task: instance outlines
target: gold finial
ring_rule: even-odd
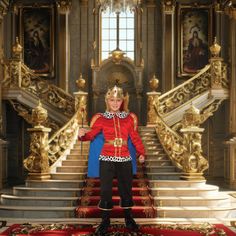
[[[200,114],[200,110],[196,108],[192,103],[190,107],[188,110],[186,110],[183,116],[183,121],[184,127],[193,127],[197,126],[200,122],[201,116]]]
[[[125,53],[121,50],[118,48],[117,48],[111,52],[111,56],[114,63],[116,64],[120,64],[121,62],[124,57]]]
[[[86,81],[85,80],[82,75],[82,74],[81,72],[78,80],[76,80],[77,87],[78,85],[79,90],[82,90],[85,86]]]
[[[220,51],[221,50],[221,46],[218,44],[217,43],[216,36],[214,39],[214,43],[213,44],[210,48],[211,53],[212,57],[219,57]]]
[[[42,107],[42,104],[40,100],[39,99],[38,106],[33,109],[32,112],[32,121],[35,127],[36,126],[41,126],[41,125],[45,120],[46,122],[47,116],[48,118],[47,110]]]
[[[19,42],[19,40],[17,36],[16,39],[16,43],[13,45],[12,50],[13,54],[16,56],[20,56],[20,54],[21,54],[23,49]]]
[[[155,75],[155,73],[149,82],[149,85],[151,89],[153,92],[158,88],[159,82],[159,81]]]

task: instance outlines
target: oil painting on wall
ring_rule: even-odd
[[[54,44],[53,39],[53,13],[52,8],[48,7],[36,8],[28,8],[26,7],[22,9],[21,19],[22,18],[21,32],[23,32],[22,43],[24,47],[24,63],[37,74],[41,76],[52,76],[53,72],[54,53],[53,48]]]
[[[187,75],[196,74],[200,70],[206,65],[208,64],[209,52],[209,46],[211,34],[210,35],[211,30],[210,9],[208,8],[191,8],[185,7],[180,9],[180,13],[179,30],[180,34],[179,39],[180,44],[179,49],[180,50],[179,55],[179,75]]]

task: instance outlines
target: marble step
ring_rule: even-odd
[[[197,206],[188,206],[190,207],[184,206],[179,206],[173,207],[175,206],[171,206],[169,207],[154,207],[157,213],[157,217],[161,217],[166,218],[166,217],[181,218],[189,218],[193,217],[200,218],[214,218],[212,217],[226,218],[230,216],[230,212],[236,209],[229,207],[219,207],[211,206],[213,207]]]
[[[77,154],[71,154],[67,155],[67,156],[66,160],[78,160],[87,161],[88,159],[88,153],[87,155],[83,154],[82,156]]]
[[[47,197],[45,196],[56,197],[58,196],[63,197],[76,197],[81,195],[81,188],[44,188],[46,187],[37,188],[22,186],[15,186],[17,187],[13,187],[13,195],[18,196],[38,196]]]
[[[79,198],[77,197],[61,197],[63,196],[58,197],[58,196],[51,197],[45,196],[47,197],[37,196],[20,196],[8,195],[4,194],[2,195],[1,196],[1,201],[2,205],[6,205],[11,206],[15,205],[16,206],[46,206],[69,207],[76,206]]]
[[[155,173],[170,172],[175,172],[176,168],[175,166],[159,166],[155,165],[157,166],[151,165],[153,166],[147,165],[146,166],[145,170],[149,173]]]
[[[218,207],[230,207],[231,203],[229,198],[230,197],[225,194],[217,194],[214,196],[178,196],[180,197],[174,196],[165,196],[153,197],[153,205],[157,207],[159,206],[161,207],[166,206],[170,207],[171,206],[178,206],[182,207],[195,206],[199,206]]]
[[[181,218],[183,217],[175,218],[167,217],[165,218],[161,217],[158,217],[154,218],[136,218],[135,220],[138,224],[142,225],[143,224],[161,224],[159,223],[168,224],[192,224],[205,223],[207,222],[213,224],[224,224],[230,226],[232,221],[236,221],[236,218],[219,218],[221,217],[215,218],[196,218],[192,217],[188,218]],[[51,218],[46,217],[44,218],[36,218],[18,217],[13,218],[11,215],[11,217],[7,217],[1,218],[0,216],[0,220],[4,220],[8,222],[10,222],[14,224],[23,223],[28,222],[26,223],[39,224],[39,223],[46,224],[50,223],[67,224],[65,223],[74,224],[83,224],[87,225],[88,224],[92,224],[96,225],[101,222],[101,218],[76,218],[78,217],[55,218],[51,217]],[[121,223],[124,224],[124,219],[122,218],[111,218],[111,223],[113,224],[117,224]]]
[[[60,166],[56,168],[57,173],[62,173],[60,172],[65,173],[83,173],[87,172],[87,166]]]
[[[216,194],[218,194],[219,188],[218,186],[211,185],[207,185],[207,184],[202,186],[196,187],[160,187],[150,188],[151,194],[153,196],[212,196]]]
[[[160,166],[158,167],[163,166],[172,166],[172,162],[170,160],[166,160],[164,157],[163,160],[149,160],[149,158],[146,158],[145,162],[145,166],[148,168],[150,168],[154,166]]]
[[[170,161],[169,157],[165,154],[160,154],[158,155],[147,155],[146,158],[146,162],[150,162],[151,163],[155,161],[164,161],[162,160],[166,161],[168,160],[169,161]]]
[[[81,142],[76,142],[73,146],[73,148],[78,149],[82,148],[81,147]],[[90,142],[83,142],[83,146],[82,144],[83,148],[85,148],[86,151],[86,149],[89,150]]]
[[[141,138],[143,142],[148,141],[156,141],[157,139],[157,137],[153,136],[141,136]]]
[[[84,180],[87,174],[88,173],[84,173],[82,172],[80,173],[52,173],[51,175],[51,179],[56,180],[54,179],[59,180]]]
[[[61,164],[63,166],[86,166],[88,165],[88,161],[86,160],[63,160]]]
[[[188,181],[184,180],[150,180],[149,179],[148,184],[150,188],[161,187],[174,187],[172,188],[179,187],[198,187],[205,186],[206,182],[206,180],[192,180]]]
[[[55,180],[52,179],[48,180],[26,180],[25,184],[27,188],[28,187],[37,187],[60,188],[82,188],[84,186],[85,182],[84,180]]]
[[[26,218],[59,218],[74,218],[75,216],[75,211],[76,207],[59,207],[43,206],[45,207],[39,206],[6,206],[0,205],[0,215],[3,216],[4,214],[4,218],[11,217],[20,217],[25,219]]]
[[[157,173],[153,173],[147,172],[145,173],[148,179],[151,180],[179,180],[181,175],[182,175],[182,173],[176,172],[169,172]]]
[[[80,156],[83,155],[81,156],[86,155],[88,155],[89,152],[88,149],[84,149],[83,147],[82,151],[82,155],[81,153],[81,149],[80,148],[76,149],[75,148],[70,150],[70,154],[72,154]]]

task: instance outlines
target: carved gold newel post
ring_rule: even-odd
[[[160,93],[155,91],[157,90],[159,84],[159,80],[157,79],[155,75],[154,74],[152,78],[149,82],[150,87],[152,91],[151,92],[147,92],[148,99],[147,102],[148,113],[147,114],[147,126],[155,126],[156,124],[157,114],[156,116],[156,111],[155,107],[158,107]]]
[[[84,89],[86,81],[83,78],[81,73],[80,76],[78,80],[76,82],[79,89],[79,91],[78,92],[74,92],[75,100],[76,98],[75,105],[75,109],[76,111],[79,110],[78,117],[77,117],[79,125],[86,125],[88,124],[87,117],[87,101],[88,93],[83,91],[82,89]]]
[[[223,86],[224,88],[224,84],[227,79],[227,71],[226,66],[223,62],[223,58],[219,57],[221,46],[216,42],[216,38],[215,37],[213,45],[210,47],[211,55],[212,55],[209,61],[211,65],[211,89],[213,90],[222,89]]]
[[[46,179],[50,179],[49,167],[48,148],[48,135],[51,130],[50,128],[47,128],[41,125],[47,118],[47,110],[45,110],[42,106],[40,101],[39,104],[36,108],[32,110],[32,122],[35,126],[33,128],[29,128],[27,129],[30,133],[31,140],[30,147],[30,155],[24,161],[24,167],[29,171],[28,178],[31,179],[37,179],[41,180]]]
[[[11,84],[16,86],[21,87],[21,80],[22,76],[21,73],[22,55],[22,47],[19,43],[18,37],[16,37],[16,43],[13,45],[12,50],[13,57],[12,58],[10,61],[10,70]]]
[[[180,131],[183,135],[183,142],[184,150],[182,162],[181,164],[183,168],[182,167],[183,172],[181,178],[187,180],[200,179],[204,179],[203,175],[204,169],[205,171],[208,167],[208,161],[203,157],[202,152],[202,147],[201,143],[202,133],[205,129],[198,127],[199,125],[202,121],[202,117],[200,114],[199,110],[197,109],[193,106],[192,106],[184,113],[182,121],[183,127]]]

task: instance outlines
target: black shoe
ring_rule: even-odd
[[[126,228],[133,231],[137,231],[139,228],[138,224],[136,223],[134,219],[130,217],[131,218],[125,218],[125,222]]]
[[[99,236],[103,236],[106,235],[107,232],[110,225],[110,219],[104,219],[96,229],[95,231],[95,235]]]

